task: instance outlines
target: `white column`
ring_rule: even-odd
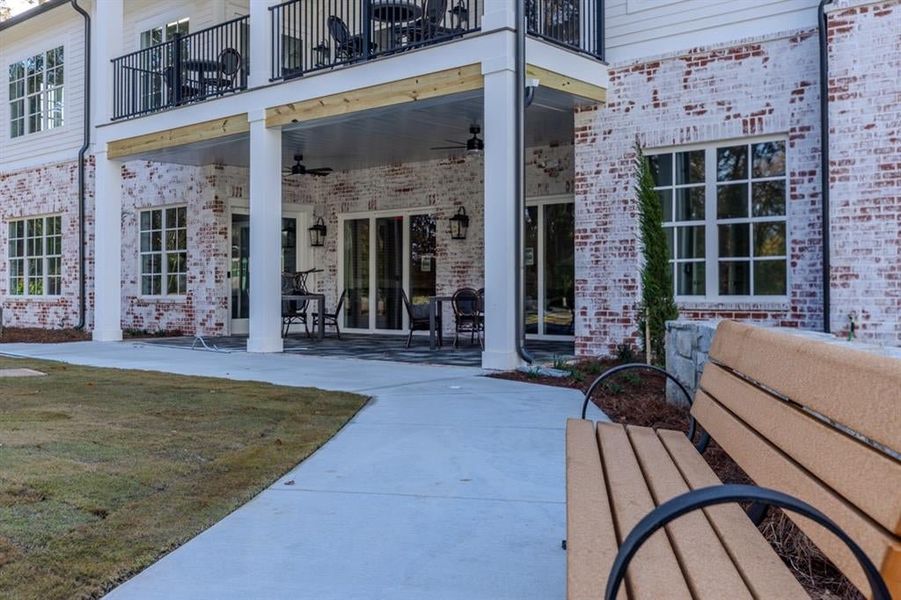
[[[490,31],[500,29],[511,29],[515,27],[515,2],[508,0],[485,0],[483,6],[483,14],[481,24],[482,31]]]
[[[281,232],[282,210],[281,143],[281,128],[266,128],[264,110],[255,110],[248,114],[250,125],[250,245],[249,336],[247,344],[247,352],[280,352],[284,349],[281,334]]]
[[[98,125],[109,122],[112,115],[113,97],[113,69],[111,60],[124,54],[122,47],[123,43],[124,0],[101,0],[94,3],[94,22],[92,28],[93,57],[92,76],[92,125]]]
[[[482,368],[508,370],[517,367],[521,362],[516,351],[516,304],[517,294],[515,282],[516,255],[514,214],[518,202],[515,192],[515,168],[517,157],[515,145],[515,116],[516,80],[511,48],[508,57],[483,63],[485,144],[484,165],[484,216],[485,238],[484,256],[485,278],[485,349],[482,355]]]
[[[122,187],[121,162],[107,159],[107,151],[95,152],[95,207],[94,230],[94,325],[92,337],[96,341],[118,341],[122,339],[121,318],[121,245]]]
[[[250,35],[249,46],[250,63],[249,67],[248,86],[252,88],[268,84],[271,76],[272,29],[270,12],[267,7],[275,3],[269,0],[250,0],[249,13],[249,30]]]

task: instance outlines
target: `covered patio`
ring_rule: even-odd
[[[509,71],[495,84],[494,75],[460,70],[452,75],[472,89],[382,106],[323,115],[332,99],[248,113],[248,131],[150,149],[139,139],[117,148],[127,171],[182,170],[186,183],[159,189],[153,199],[125,178],[124,222],[133,221],[136,231],[123,230],[123,327],[175,331],[201,336],[224,349],[361,357],[412,362],[510,368],[520,364],[513,345],[515,249],[512,218],[511,179],[507,101]],[[526,112],[524,244],[525,328],[531,352],[541,361],[572,355],[575,330],[574,191],[573,109],[587,100],[557,88],[541,86]],[[449,297],[462,288],[480,294],[477,341],[470,347],[471,333],[463,331],[461,348],[449,349],[460,319]],[[428,303],[444,299],[438,318],[446,341],[443,349],[428,348]],[[321,311],[313,297],[322,297],[324,313],[331,317],[325,342],[303,336],[317,326],[313,313]],[[170,215],[183,245],[173,263],[171,249],[147,246],[155,239],[170,240]],[[425,332],[420,322],[410,350],[403,346],[412,321],[426,316]],[[301,287],[286,284],[293,274],[308,271]],[[299,294],[311,296],[309,303],[283,300]],[[302,312],[301,318],[286,320],[286,312]],[[350,105],[367,97],[345,98]],[[176,343],[191,346],[193,336]],[[148,271],[147,259],[159,256]]]

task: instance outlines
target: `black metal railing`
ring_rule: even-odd
[[[600,58],[604,60],[604,0],[526,0],[526,17],[528,33],[543,40]]]
[[[243,16],[188,35],[176,35],[172,40],[113,59],[114,84],[113,119],[132,117],[190,103],[196,102],[246,89],[248,72],[249,16]]]
[[[273,37],[272,44],[272,80],[287,79],[318,70],[369,59],[446,41],[480,29],[482,12],[482,0],[313,0],[290,0],[270,8]]]

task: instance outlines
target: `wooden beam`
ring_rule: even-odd
[[[242,133],[249,132],[249,124],[245,113],[176,128],[109,142],[107,146],[107,153],[109,158],[120,158],[172,147],[210,140]]]
[[[602,103],[606,103],[606,88],[577,79],[568,77],[552,71],[533,65],[529,64],[526,69],[528,78],[535,78],[539,80],[539,85],[598,102]]]
[[[266,114],[266,123],[269,127],[347,114],[359,111],[384,107],[480,89],[484,86],[480,65],[474,64],[466,66],[437,72],[368,87],[283,105],[267,109]]]

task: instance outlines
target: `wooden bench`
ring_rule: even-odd
[[[594,391],[610,376],[606,373],[594,382],[586,395],[582,419],[569,419],[566,430],[567,555],[567,596],[571,600],[606,598],[808,598],[807,594],[756,528],[768,505],[779,506],[868,598],[901,598],[901,365],[900,360],[852,349],[844,345],[731,322],[720,323],[690,413],[704,431],[695,445],[684,433],[585,420],[585,411]],[[759,486],[722,485],[702,456],[709,434]],[[735,502],[740,500],[753,500],[747,513]]]

